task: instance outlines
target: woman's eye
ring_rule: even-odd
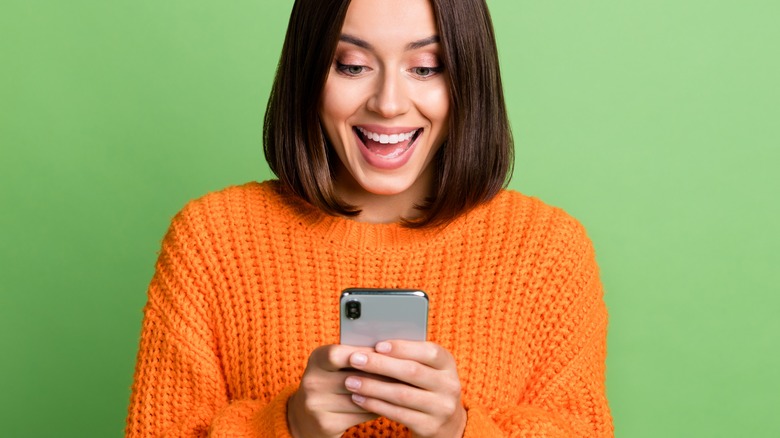
[[[337,69],[341,72],[348,75],[352,76],[356,76],[361,74],[365,72],[366,67],[358,65],[352,65],[337,63]]]
[[[412,69],[414,75],[425,78],[432,76],[442,71],[441,67],[416,67]]]

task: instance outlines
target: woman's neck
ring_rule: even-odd
[[[432,172],[427,171],[421,176],[405,191],[392,194],[376,194],[367,191],[350,176],[346,178],[337,178],[335,186],[336,192],[343,201],[358,208],[362,212],[353,219],[360,222],[377,223],[396,223],[405,219],[410,220],[418,218],[422,213],[416,206],[422,205],[430,194],[432,183]]]

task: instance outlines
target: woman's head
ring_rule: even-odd
[[[294,5],[281,58],[266,114],[264,136],[265,154],[271,168],[285,185],[315,206],[334,214],[354,215],[357,209],[343,201],[344,186],[353,186],[377,195],[391,195],[411,188],[424,195],[421,215],[412,225],[442,224],[493,196],[502,188],[511,170],[513,145],[506,116],[493,31],[484,0],[353,0],[353,5],[347,0],[298,0]]]

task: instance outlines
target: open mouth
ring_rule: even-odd
[[[411,147],[423,132],[423,127],[412,131],[390,134],[381,134],[372,132],[360,127],[353,127],[353,129],[365,148],[373,154],[384,159],[393,159],[402,155],[411,148]]]

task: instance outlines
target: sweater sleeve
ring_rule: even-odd
[[[223,371],[219,360],[217,347],[209,319],[209,299],[212,287],[208,280],[208,263],[202,255],[202,247],[197,244],[192,222],[185,219],[186,209],[174,219],[164,240],[154,276],[148,290],[148,301],[145,307],[140,341],[125,433],[126,437],[275,437],[290,438],[286,420],[286,401],[296,388],[287,387],[268,402],[253,400],[229,400]]]
[[[554,260],[542,261],[552,267],[541,286],[542,291],[530,342],[535,359],[533,370],[525,382],[518,382],[524,385],[525,394],[518,403],[474,404],[466,400],[468,419],[464,438],[522,437],[613,437],[613,426],[605,392],[605,373],[607,312],[592,245],[580,224],[565,215],[566,224],[556,237],[562,244]]]

